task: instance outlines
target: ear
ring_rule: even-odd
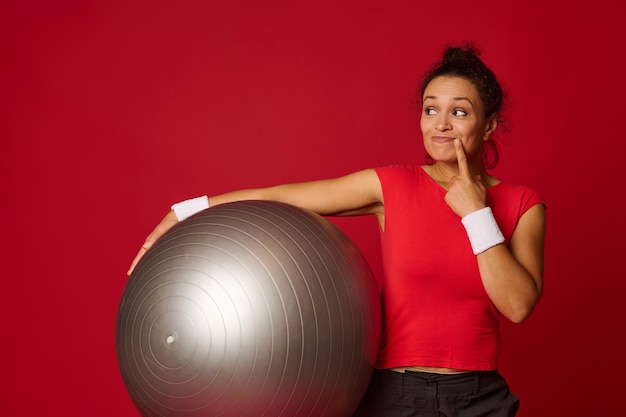
[[[487,121],[485,132],[483,139],[485,141],[489,140],[491,135],[494,133],[497,127],[498,123],[498,113],[495,113],[491,115]]]

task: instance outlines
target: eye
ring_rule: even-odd
[[[434,115],[435,113],[435,109],[432,107],[428,107],[424,108],[424,114],[427,115]]]
[[[467,112],[465,110],[461,109],[454,109],[452,112],[453,115],[457,117],[460,117],[467,116]]]

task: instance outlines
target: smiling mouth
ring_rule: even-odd
[[[449,137],[437,136],[433,136],[432,139],[433,142],[438,143],[448,143],[453,142],[455,138]]]

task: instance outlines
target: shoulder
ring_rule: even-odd
[[[424,174],[422,167],[417,165],[388,165],[375,168],[374,169],[381,181],[385,180],[414,179],[419,176]]]
[[[522,198],[527,198],[540,200],[541,202],[545,201],[541,194],[534,188],[527,185],[510,183],[501,181],[496,186],[488,188],[494,195],[510,197],[514,196],[518,196]]]
[[[495,205],[507,207],[510,210],[514,210],[521,214],[522,214],[532,207],[539,204],[545,206],[546,202],[542,195],[537,190],[530,186],[505,182],[500,182],[495,186],[488,188],[489,197]]]
[[[385,204],[388,208],[396,202],[400,204],[417,204],[425,199],[431,198],[443,200],[442,192],[444,190],[431,179],[421,166],[417,165],[391,165],[376,169],[384,199]]]

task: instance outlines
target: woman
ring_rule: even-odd
[[[540,196],[530,188],[501,182],[488,173],[486,160],[491,150],[503,100],[502,90],[495,76],[479,58],[479,52],[471,46],[449,48],[426,75],[421,92],[421,131],[430,162],[422,166],[392,166],[363,170],[337,178],[258,189],[246,189],[210,197],[201,197],[176,204],[149,236],[131,266],[130,273],[140,258],[160,236],[179,221],[207,207],[237,200],[274,200],[289,203],[328,216],[375,215],[380,225],[384,273],[382,291],[384,321],[381,345],[373,378],[356,416],[514,416],[519,402],[497,370],[500,314],[517,323],[524,321],[531,313],[542,293],[543,254],[545,227],[545,206]]]

